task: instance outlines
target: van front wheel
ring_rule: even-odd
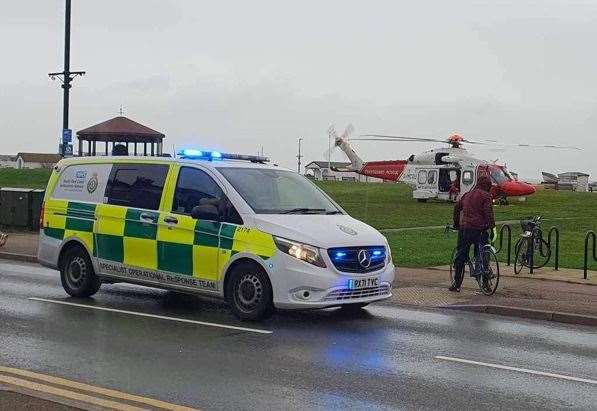
[[[228,280],[226,293],[228,301],[234,314],[242,320],[259,320],[267,318],[272,314],[274,309],[273,305],[272,288],[270,281],[263,269],[254,264],[244,262],[233,268],[229,282]]]
[[[74,246],[65,251],[60,268],[62,285],[65,291],[72,297],[89,297],[95,294],[101,286],[101,282],[95,273],[92,263],[87,252],[80,246]]]

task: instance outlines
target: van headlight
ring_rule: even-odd
[[[389,264],[393,263],[392,252],[388,241],[384,237],[385,243],[387,260],[387,264]]]
[[[297,242],[278,237],[274,237],[274,241],[278,249],[283,252],[298,259],[322,268],[327,268],[318,248],[310,245]]]

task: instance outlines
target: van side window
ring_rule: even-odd
[[[463,184],[468,185],[472,184],[474,179],[474,176],[472,171],[466,170],[468,171],[464,171],[462,175],[462,180]]]
[[[157,164],[115,164],[112,169],[108,183],[106,193],[108,200],[108,204],[112,204],[129,207],[156,210],[159,208],[163,188],[169,166]]]
[[[190,215],[193,208],[199,205],[211,204],[216,206],[225,221],[237,224],[242,224],[242,220],[218,184],[205,172],[196,168],[186,167],[181,167],[174,195],[172,212],[182,214]]]

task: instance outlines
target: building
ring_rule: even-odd
[[[78,146],[78,155],[83,156],[110,155],[115,146],[120,145],[125,146],[130,155],[153,155],[161,156],[163,144],[164,134],[143,125],[123,116],[118,116],[106,121],[84,129],[77,132]],[[97,142],[103,143],[103,147],[97,148]]]
[[[15,168],[16,166],[16,156],[10,155],[0,155],[0,168]]]
[[[28,153],[22,152],[17,154],[14,167],[18,169],[51,168],[59,161],[60,161],[62,157],[60,154],[40,153]]]
[[[355,172],[344,172],[334,171],[334,169],[340,168],[338,169],[349,167],[351,163],[345,162],[338,162],[318,161],[313,161],[305,165],[305,176],[319,181],[324,180],[332,181],[375,182],[383,182],[383,180],[378,178],[362,175]],[[332,169],[327,166],[330,165]]]
[[[543,180],[542,184],[547,188],[552,188],[558,190],[570,190],[586,192],[587,191],[593,191],[595,186],[594,183],[589,184],[589,174],[581,172],[569,172],[559,173],[557,176],[551,173],[542,172]]]

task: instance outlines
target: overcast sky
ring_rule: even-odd
[[[550,143],[583,146],[583,151],[514,150],[498,152],[475,148],[472,152],[489,161],[497,158],[526,178],[538,179],[540,171],[587,171],[597,177],[595,134],[597,130],[597,1],[550,0],[474,1],[357,1],[327,0],[323,1],[73,0],[71,70],[87,70],[87,76],[75,80],[71,95],[71,128],[76,131],[117,115],[121,103],[127,116],[166,134],[165,149],[187,145],[254,154],[260,147],[278,163],[296,169],[297,138],[303,136],[305,161],[322,159],[328,144],[326,130],[333,123],[339,129],[352,122],[356,133],[380,133],[443,138],[457,131],[472,139],[494,139],[512,143]],[[59,82],[48,79],[47,72],[63,70],[64,0],[3,1],[0,16],[0,42],[3,58],[0,80],[0,154],[12,154],[18,151],[56,151],[61,128],[62,98]],[[354,143],[364,160],[404,158],[432,147],[426,144]]]

